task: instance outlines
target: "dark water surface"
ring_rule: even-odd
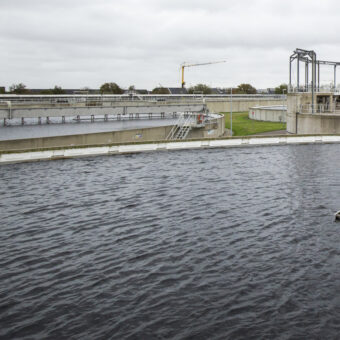
[[[0,167],[0,222],[0,339],[167,339],[337,339],[340,333],[340,223],[333,223],[333,213],[340,208],[340,145],[304,145],[297,146],[267,147],[165,152],[7,165]]]

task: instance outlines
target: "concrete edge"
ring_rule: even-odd
[[[249,107],[249,110],[256,109],[267,110],[271,111],[269,110],[278,111],[286,111],[287,109],[287,105],[285,105],[286,109],[282,109],[283,105],[274,105],[270,106],[257,106]]]
[[[94,156],[105,155],[113,155],[156,151],[164,151],[206,148],[217,148],[234,147],[257,146],[289,145],[294,144],[311,144],[336,143],[340,143],[340,135],[306,135],[302,136],[290,135],[281,135],[273,137],[269,136],[247,137],[237,137],[221,139],[194,140],[178,141],[164,141],[145,143],[130,143],[111,145],[71,147],[25,151],[9,152],[0,153],[0,164],[49,160]]]

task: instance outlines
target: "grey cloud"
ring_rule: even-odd
[[[323,58],[340,60],[338,45],[340,24],[336,17],[340,4],[332,0],[317,1],[313,0],[287,1],[257,0],[222,1],[218,0],[202,1],[128,0],[119,3],[107,0],[92,1],[60,0],[55,2],[39,0],[2,0],[0,4],[0,71],[2,75],[1,83],[7,86],[24,78],[29,87],[49,87],[57,82],[64,87],[98,86],[102,80],[111,80],[127,86],[133,83],[138,86],[151,88],[159,84],[178,85],[178,69],[181,62],[218,60],[228,58],[227,65],[193,69],[187,74],[191,82],[210,82],[214,86],[231,86],[248,80],[258,87],[269,87],[287,81],[287,62],[291,51],[297,47],[316,49],[317,53],[330,53]]]

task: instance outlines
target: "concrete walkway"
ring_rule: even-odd
[[[271,136],[282,135],[286,135],[289,133],[285,130],[277,130],[273,131],[269,131],[255,134],[249,136]]]

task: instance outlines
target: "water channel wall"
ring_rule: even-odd
[[[80,134],[60,136],[33,138],[10,140],[4,140],[0,141],[0,151],[21,150],[31,150],[43,148],[66,147],[76,147],[90,145],[105,145],[115,143],[147,142],[165,140],[169,134],[173,126],[169,125],[170,126],[161,126],[157,127],[126,130],[107,132]],[[209,121],[202,127],[192,128],[187,137],[188,139],[211,138],[216,138],[222,136],[225,131],[225,119],[224,115],[218,115],[220,116]]]
[[[187,111],[196,112],[202,111],[206,107],[211,113],[230,112],[230,100],[227,98],[216,98],[216,99],[176,100],[172,100],[159,102],[143,101],[125,101],[113,102],[93,103],[80,103],[71,105],[59,103],[55,104],[38,104],[22,103],[19,105],[14,103],[10,106],[4,102],[0,104],[0,119],[48,117],[56,117],[89,116],[98,116],[117,114],[156,113],[163,113],[183,112]],[[282,99],[276,98],[255,98],[251,99],[243,98],[233,98],[232,106],[234,112],[248,111],[251,106],[276,105],[282,103]]]
[[[312,93],[290,93],[287,97],[287,132],[295,134],[340,134],[340,111],[335,110],[334,104],[333,93],[315,93],[314,100],[314,108],[319,108],[318,103],[327,99],[329,104],[328,108],[328,112],[317,112],[315,113],[307,112],[311,110],[312,98]]]
[[[34,151],[24,151],[0,152],[0,164],[33,161],[61,159],[65,158],[86,157],[101,155],[108,155],[132,153],[156,151],[165,151],[189,149],[210,148],[241,147],[254,146],[304,144],[340,143],[340,135],[323,135],[295,136],[283,135],[285,136],[265,137],[234,137],[214,139],[183,141],[163,141],[147,143],[129,143],[118,145],[104,145],[106,146],[91,145],[75,148],[56,148],[48,150],[47,148]]]
[[[226,112],[230,112],[231,105],[232,107],[233,112],[242,112],[249,111],[250,107],[259,106],[263,106],[282,105],[282,99],[278,98],[256,98],[252,99],[238,98],[232,98],[232,105],[229,98],[225,99],[206,99],[205,102],[209,111],[215,113]]]
[[[286,122],[286,109],[283,109],[281,104],[276,106],[267,106],[251,107],[249,110],[249,114],[248,116],[250,119],[262,121],[279,122]]]
[[[45,104],[39,105],[24,105],[10,108],[2,106],[0,108],[0,119],[7,118],[25,118],[48,117],[58,117],[91,116],[91,115],[98,116],[117,114],[121,114],[121,115],[133,113],[133,114],[140,113],[167,113],[191,111],[196,112],[203,111],[204,107],[203,102],[183,103],[165,103],[129,102],[111,102],[112,105],[94,106],[74,105],[76,106],[64,106],[58,103],[58,106],[54,106]]]

